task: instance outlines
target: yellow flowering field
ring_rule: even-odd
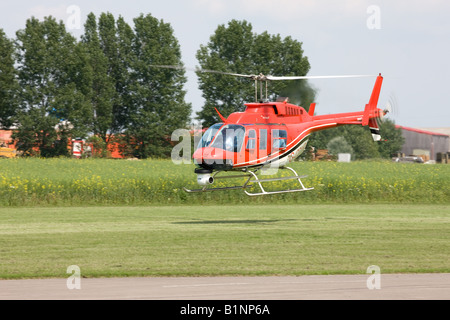
[[[450,165],[403,164],[386,161],[365,161],[348,163],[326,162],[296,162],[291,165],[301,175],[309,175],[303,181],[306,187],[314,187],[313,191],[256,197],[248,197],[240,190],[233,190],[193,194],[185,193],[182,188],[198,188],[193,164],[175,164],[170,160],[150,159],[146,160],[79,159],[55,158],[51,159],[26,158],[0,159],[0,206],[66,205],[70,206],[97,205],[132,205],[225,204],[324,203],[431,203],[450,204]],[[278,181],[267,186],[267,189],[278,189],[295,188],[295,182]],[[219,181],[218,186],[240,184],[239,180],[226,183]],[[252,187],[255,192],[259,191],[256,187]]]

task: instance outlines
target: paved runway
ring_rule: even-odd
[[[80,299],[89,300],[200,300],[360,300],[379,300],[383,299],[392,300],[450,300],[450,274],[379,274],[376,279],[368,275],[291,276],[269,277],[157,277],[131,278],[81,278],[79,283],[72,281],[68,284],[73,286],[79,284],[79,288],[69,289],[66,279],[0,280],[0,300],[76,300]]]

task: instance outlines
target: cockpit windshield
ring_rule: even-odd
[[[223,123],[217,123],[208,128],[204,133],[201,139],[198,144],[197,148],[201,148],[209,146],[214,137],[220,128],[222,127]]]
[[[243,143],[245,132],[245,128],[242,126],[233,124],[224,126],[223,123],[217,123],[212,126],[203,134],[202,139],[199,141],[198,148],[209,147],[213,140],[211,147],[222,149],[227,151],[238,152],[241,150]]]
[[[211,146],[217,148],[233,152],[240,152],[244,139],[245,132],[245,128],[243,126],[231,124],[232,125],[227,125],[223,126],[216,136]]]

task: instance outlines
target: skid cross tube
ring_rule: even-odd
[[[289,167],[282,167],[279,169],[287,169],[293,172],[294,176],[275,178],[263,179],[259,179],[256,175],[256,174],[250,171],[250,173],[254,176],[255,180],[251,180],[250,182],[258,184],[260,188],[261,192],[257,193],[252,193],[245,190],[244,191],[247,195],[251,196],[255,196],[273,194],[289,193],[296,192],[306,191],[314,189],[315,188],[306,188],[303,184],[301,180],[301,178],[308,177],[306,176],[299,176],[295,170]],[[292,189],[273,191],[267,191],[263,188],[262,183],[265,182],[269,182],[286,180],[290,180],[292,179],[297,179],[300,184],[301,188],[299,189]]]
[[[218,187],[208,188],[207,185],[199,189],[191,189],[183,188],[187,193],[201,192],[218,191],[240,189],[244,189],[244,192],[249,196],[254,196],[274,194],[287,193],[298,192],[310,190],[315,188],[306,188],[300,179],[308,176],[299,176],[295,170],[289,167],[282,167],[279,169],[287,169],[291,171],[294,175],[293,176],[274,178],[263,179],[259,179],[256,173],[259,169],[252,171],[245,171],[249,174],[232,175],[222,176],[217,176],[221,171],[215,172],[212,176],[213,180],[214,179],[247,178],[243,185],[238,186],[222,187]],[[262,185],[262,183],[280,181],[288,180],[292,180],[297,179],[301,187],[302,188],[296,189],[292,189],[273,191],[266,191]],[[253,186],[253,184],[258,184],[261,191],[255,193],[249,192],[245,189]]]

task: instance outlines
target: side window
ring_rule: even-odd
[[[248,138],[247,149],[255,149],[256,145],[256,134],[255,130],[251,129],[250,131],[249,129]]]
[[[267,148],[267,129],[260,129],[259,132],[260,137],[259,142],[259,149],[262,150],[266,150]]]
[[[287,140],[287,134],[286,130],[283,130],[275,129],[273,130],[272,131],[272,147],[275,149],[285,148],[287,144],[286,142]]]

